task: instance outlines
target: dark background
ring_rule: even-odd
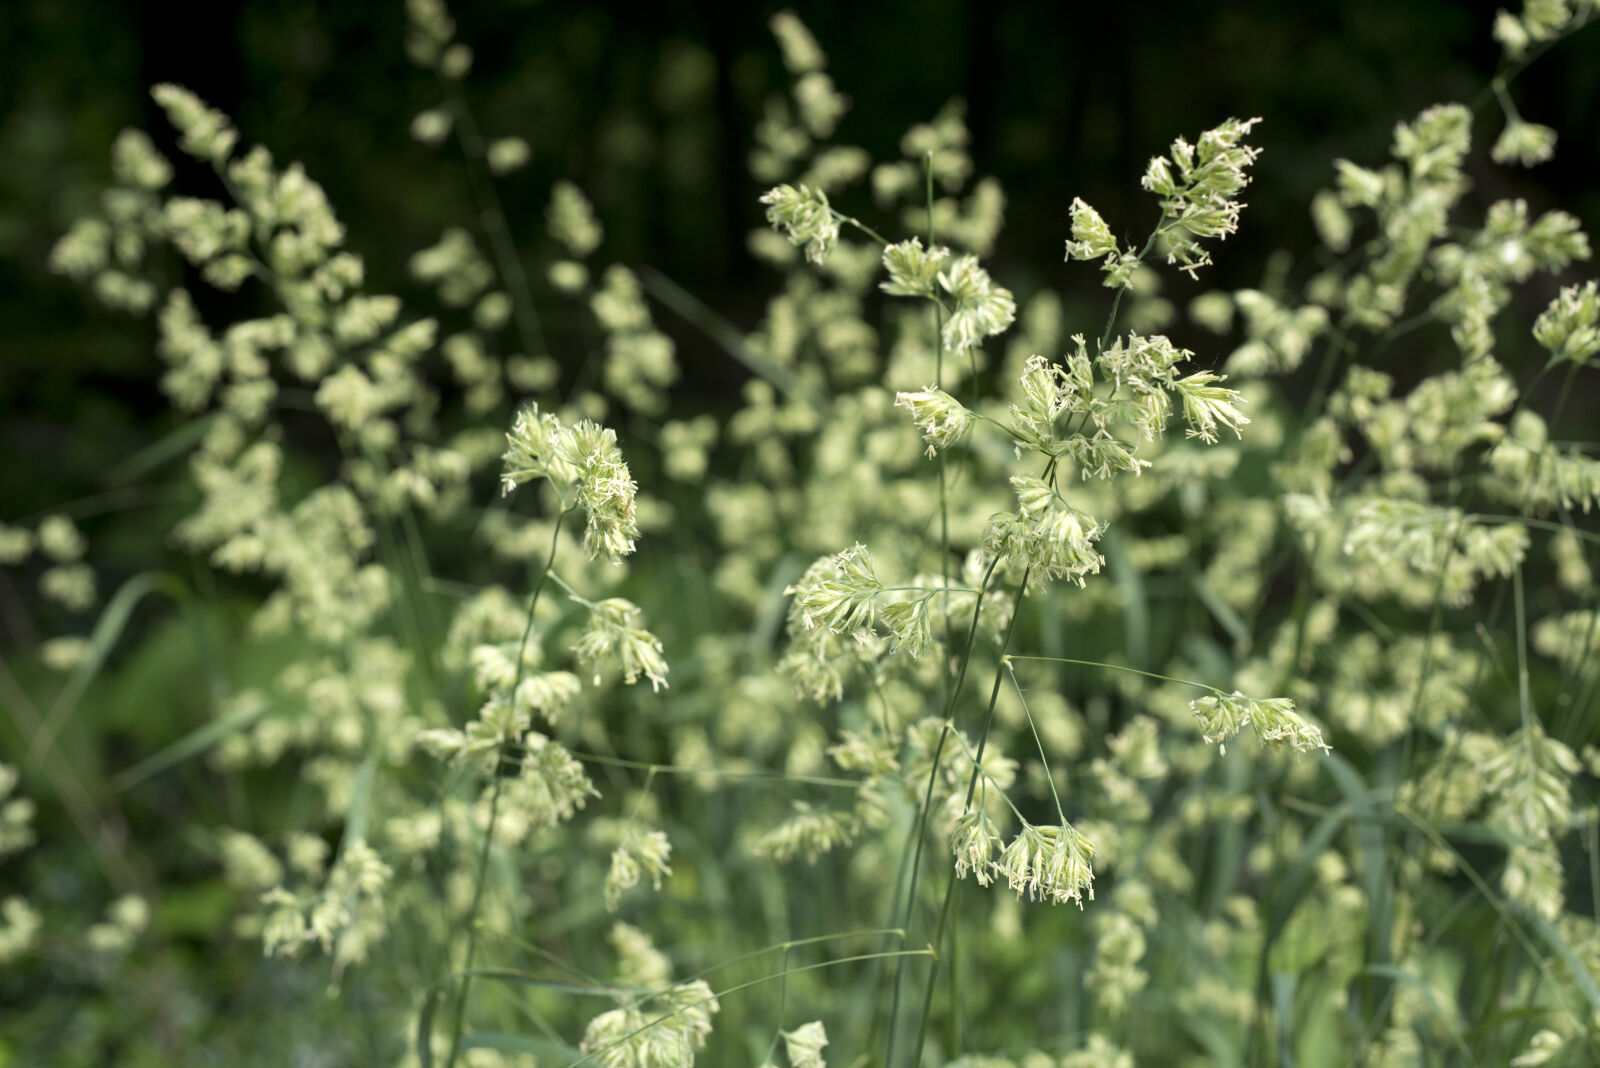
[[[1190,138],[1229,115],[1266,118],[1254,139],[1265,147],[1241,232],[1221,252],[1206,287],[1255,285],[1272,249],[1313,247],[1306,202],[1329,178],[1334,157],[1381,164],[1394,123],[1439,100],[1470,100],[1487,86],[1499,53],[1489,33],[1495,5],[1418,0],[1291,3],[979,4],[924,1],[804,5],[799,11],[830,56],[830,74],[855,103],[835,138],[893,160],[901,133],[957,95],[966,99],[977,173],[1000,177],[1010,203],[993,270],[1022,297],[1043,284],[1094,297],[1091,272],[1061,263],[1070,198],[1082,194],[1131,237],[1147,227],[1153,208],[1136,184],[1145,160],[1179,134]],[[153,322],[109,312],[45,267],[51,245],[107,181],[109,144],[123,126],[143,126],[180,166],[177,190],[213,194],[212,176],[182,161],[147,87],[167,79],[185,84],[233,117],[245,143],[265,144],[279,161],[299,160],[324,186],[367,265],[370,290],[421,297],[404,272],[407,256],[472,215],[459,155],[418,145],[406,133],[412,115],[438,102],[438,85],[404,58],[404,5],[286,0],[182,6],[102,0],[11,0],[0,11],[0,520],[15,520],[97,490],[105,464],[172,424],[158,390]],[[744,234],[762,218],[745,164],[763,99],[788,83],[765,21],[776,5],[585,5],[510,1],[455,6],[458,36],[477,53],[466,91],[488,136],[521,135],[534,149],[530,166],[501,181],[512,227],[531,263],[548,253],[542,217],[551,181],[569,176],[591,194],[607,232],[595,261],[653,265],[746,329],[754,325],[775,279],[744,253]],[[1576,212],[1590,233],[1600,229],[1600,48],[1587,32],[1534,65],[1512,88],[1525,116],[1561,131],[1556,160],[1530,172],[1486,166],[1486,148],[1503,123],[1493,102],[1479,111],[1473,197],[1484,203],[1511,194]],[[657,321],[677,339],[689,406],[731,404],[745,373],[668,310]],[[554,313],[555,346],[566,361],[582,359],[576,328]],[[250,297],[204,297],[213,321],[254,310]],[[860,188],[841,199],[843,209],[876,220],[869,193]]]

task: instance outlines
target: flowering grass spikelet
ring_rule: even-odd
[[[803,801],[795,801],[790,816],[755,842],[751,849],[757,856],[768,856],[780,863],[787,863],[798,857],[813,864],[823,855],[842,845],[852,843],[861,831],[860,822],[854,813],[815,808]]]
[[[931,298],[935,296],[940,273],[951,254],[949,249],[939,246],[923,249],[920,239],[913,237],[905,241],[888,245],[882,251],[882,262],[889,279],[879,285],[882,291],[891,295]]]
[[[1209,445],[1217,442],[1217,428],[1220,424],[1232,430],[1237,437],[1242,437],[1242,426],[1251,422],[1237,407],[1244,401],[1238,391],[1212,384],[1226,379],[1207,370],[1192,374],[1173,383],[1173,387],[1180,395],[1186,420],[1190,425],[1186,433],[1188,437],[1196,437]]]
[[[671,844],[664,832],[656,830],[645,832],[632,831],[613,852],[604,890],[607,911],[615,912],[619,906],[622,894],[638,885],[644,873],[650,876],[653,889],[660,891],[663,877],[671,874]]]
[[[874,600],[885,588],[876,573],[874,559],[866,547],[858,544],[818,561],[797,586],[790,588],[807,629],[820,627],[839,635],[858,635],[870,629],[876,617]]]
[[[940,449],[947,449],[964,437],[970,427],[973,417],[972,413],[948,393],[933,386],[927,386],[922,391],[896,393],[895,406],[907,409],[911,414],[914,425],[920,429],[927,444],[926,455],[932,459]]]
[[[636,485],[618,447],[615,431],[585,419],[569,429],[555,416],[530,403],[519,410],[507,439],[501,479],[502,494],[508,494],[520,484],[540,478],[549,480],[563,500],[563,508],[581,504],[586,520],[584,545],[591,558],[603,555],[614,563],[634,550],[639,532],[636,521]]]
[[[577,473],[578,498],[586,515],[584,545],[591,558],[603,555],[614,563],[634,551],[638,533],[635,501],[636,485],[618,447],[615,431],[584,419],[574,427],[564,449]]]
[[[1016,304],[1010,290],[995,284],[974,255],[963,255],[937,274],[940,287],[951,298],[953,306],[943,328],[943,343],[950,352],[959,354],[982,343],[983,338],[1003,333],[1015,319]]]
[[[1082,908],[1085,893],[1090,900],[1094,899],[1092,862],[1095,854],[1094,846],[1070,825],[1041,826],[1026,823],[993,866],[995,872],[1006,879],[1009,888],[1020,897],[1026,891],[1030,900],[1046,899],[1055,903],[1073,902]]]
[[[786,1053],[792,1068],[826,1068],[822,1051],[829,1043],[823,1023],[818,1020],[807,1023],[792,1031],[783,1032]]]
[[[576,471],[563,465],[558,452],[565,432],[557,416],[547,412],[541,412],[536,404],[530,403],[518,411],[507,437],[507,448],[503,458],[501,485],[502,495],[508,495],[519,485],[540,478],[548,478],[558,485],[569,484],[576,479]]]
[[[194,157],[213,164],[222,164],[230,155],[238,135],[225,115],[207,105],[197,96],[188,90],[170,83],[161,83],[151,90],[152,97],[165,111],[169,119],[182,136],[180,144],[184,151]]]
[[[1533,332],[1534,339],[1551,354],[1552,359],[1565,361],[1582,366],[1600,351],[1600,283],[1591,281],[1583,284],[1564,287],[1535,321]]]
[[[1514,162],[1523,167],[1532,167],[1553,158],[1557,137],[1556,131],[1549,127],[1515,118],[1507,124],[1491,150],[1491,157],[1495,162],[1503,164]]]
[[[768,205],[767,219],[774,228],[786,231],[791,242],[804,250],[808,259],[815,264],[822,264],[839,239],[839,227],[825,193],[802,184],[798,188],[785,184],[774,188],[760,198],[761,202]]]
[[[721,1007],[705,980],[696,980],[671,987],[648,1001],[649,1009],[642,1008],[639,999],[594,1017],[586,1027],[579,1050],[605,1068],[692,1068],[696,1052],[703,1048],[712,1029],[711,1018]]]
[[[552,185],[550,202],[546,210],[547,230],[551,237],[563,245],[575,258],[582,259],[597,249],[603,239],[604,231],[585,195],[573,182],[562,180]]]
[[[958,818],[950,838],[950,847],[955,858],[957,878],[965,878],[970,872],[981,887],[989,885],[992,877],[992,857],[1001,844],[1000,836],[990,819],[980,811],[970,810]]]
[[[1052,579],[1064,576],[1083,587],[1085,575],[1098,573],[1106,560],[1094,547],[1104,529],[1098,521],[1066,504],[1049,484],[1033,476],[1013,476],[1010,480],[1017,496],[1020,511],[998,513],[991,517],[985,532],[983,546],[985,551]]]
[[[1211,264],[1211,255],[1200,246],[1200,239],[1224,238],[1237,231],[1238,219],[1244,205],[1235,198],[1251,180],[1247,170],[1262,151],[1243,142],[1260,118],[1242,121],[1233,118],[1202,134],[1196,146],[1181,138],[1172,142],[1168,158],[1152,157],[1140,184],[1161,199],[1163,218],[1161,232],[1168,246],[1168,261],[1194,277],[1198,268]]]
[[[573,650],[580,660],[596,667],[595,682],[600,682],[599,666],[613,660],[620,666],[625,682],[632,685],[641,674],[649,679],[654,691],[667,685],[668,666],[662,655],[662,644],[653,634],[633,624],[642,613],[638,606],[623,598],[610,598],[590,606],[588,625]]]
[[[1070,208],[1072,237],[1066,242],[1066,252],[1068,260],[1094,260],[1118,252],[1118,245],[1103,217],[1092,207],[1080,198],[1075,197]]]
[[[1299,752],[1319,749],[1329,751],[1319,728],[1304,721],[1295,710],[1293,699],[1285,698],[1256,699],[1235,691],[1231,694],[1216,693],[1190,702],[1190,710],[1200,724],[1205,741],[1222,743],[1223,753],[1227,741],[1247,725],[1253,728],[1264,744],[1285,745]]]

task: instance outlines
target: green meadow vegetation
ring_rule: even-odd
[[[1386,155],[1329,159],[1304,232],[1248,289],[1209,282],[1237,242],[1275,117],[1241,112],[1151,147],[1130,218],[1099,210],[1062,175],[1057,259],[1012,285],[997,263],[1008,203],[952,101],[877,153],[844,141],[850,79],[792,10],[769,22],[787,87],[767,101],[747,163],[766,223],[747,237],[769,292],[753,312],[608,254],[607,222],[578,183],[556,180],[530,205],[506,193],[533,150],[473,110],[474,47],[439,0],[408,0],[404,50],[434,98],[402,134],[464,167],[471,200],[404,265],[423,302],[380,292],[321,179],[179,84],[150,89],[169,130],[116,134],[100,200],[54,243],[50,267],[143,339],[170,414],[138,447],[104,454],[104,493],[26,515],[0,507],[7,626],[0,689],[0,1065],[324,1065],[797,1068],[1600,1064],[1600,388],[1600,301],[1587,234],[1600,220],[1502,195],[1478,176],[1534,168],[1593,130],[1554,130],[1517,109],[1523,72],[1595,46],[1596,0],[1533,0],[1481,27],[1501,56],[1475,96],[1395,117]],[[681,367],[669,322],[714,346],[730,389],[708,401]],[[147,559],[95,533],[105,512],[134,507],[163,525]]]

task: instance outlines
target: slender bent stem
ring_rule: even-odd
[[[467,941],[461,973],[461,981],[454,1004],[451,1042],[446,1068],[454,1068],[459,1052],[477,945],[477,918],[487,880],[487,871],[498,813],[503,777],[499,764],[506,743],[503,739],[496,748],[488,820],[476,865],[473,896],[467,920]],[[533,630],[536,608],[547,578],[551,576],[563,520],[571,509],[566,507],[558,514],[552,534],[549,553],[535,585],[528,609],[526,622],[519,647],[511,696],[513,704],[522,679],[526,649]]]
[[[974,766],[969,781],[964,811],[970,810],[981,770],[981,762],[991,728],[1001,682],[1008,668],[1005,658],[1005,649],[1009,644],[1015,629],[1031,572],[1025,569],[1014,600],[1012,613],[1001,647],[1001,663],[997,666],[984,723],[973,762]],[[932,945],[934,951],[924,995],[922,1014],[912,1067],[920,1065],[931,1013],[931,1006],[942,960],[941,952],[956,891],[957,879],[953,869],[948,875],[947,887]]]
[[[940,565],[942,586],[950,588],[950,548],[948,506],[948,463],[947,450],[941,449],[939,455]],[[935,387],[943,390],[943,361],[944,357],[943,330],[944,306],[936,296],[930,298],[934,313]],[[924,167],[927,214],[927,237],[930,254],[936,242],[932,165],[932,152],[924,156]],[[947,650],[954,643],[948,613],[945,618],[945,643]]]
[[[837,221],[849,224],[886,247],[891,243],[876,231],[853,217],[844,214],[834,209],[830,209],[834,217]]]
[[[1099,348],[1102,352],[1109,343],[1115,326],[1123,296],[1127,290],[1126,286],[1118,288],[1099,342]],[[1152,231],[1136,257],[1137,261],[1142,262],[1152,249],[1163,230],[1162,226],[1158,224]]]
[[[449,107],[454,116],[457,135],[467,162],[466,171],[471,194],[478,209],[480,224],[489,240],[499,274],[509,293],[519,339],[527,356],[533,357],[545,355],[547,351],[524,267],[507,224],[505,213],[492,180],[485,171],[486,147],[458,83],[439,71],[438,76]]]
[[[1196,687],[1223,696],[1227,695],[1225,690],[1194,680],[1181,678],[1107,662],[1061,657],[1007,654],[1005,659],[1011,661],[1023,660],[1059,663],[1099,668],[1133,674],[1152,679]]]
[[[909,931],[911,914],[916,898],[916,890],[925,838],[925,829],[944,748],[951,728],[951,718],[956,700],[962,688],[970,661],[983,604],[983,598],[999,560],[998,556],[991,560],[981,582],[958,673],[946,699],[942,726],[931,764],[924,800],[918,815],[913,833],[915,842],[901,928]],[[897,965],[894,981],[885,1060],[886,1068],[893,1065],[896,1030],[904,972],[904,960]]]
[[[1002,658],[1002,664],[1008,671],[1039,753],[1046,780],[1050,788],[1059,821],[1063,824],[1067,823],[1043,742],[1026,700],[1020,681],[1017,677],[1011,658]]]

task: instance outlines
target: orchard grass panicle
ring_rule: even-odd
[[[630,226],[603,174],[557,179],[547,137],[477,105],[475,54],[441,0],[408,0],[405,52],[419,72],[410,148],[459,169],[472,199],[463,219],[435,218],[396,265],[368,265],[319,182],[181,85],[151,90],[175,137],[116,136],[105,194],[57,240],[49,265],[115,312],[147,317],[154,378],[181,428],[119,468],[135,483],[176,458],[188,466],[166,539],[191,562],[141,571],[99,540],[101,505],[133,485],[0,522],[0,595],[51,626],[0,673],[0,693],[21,748],[0,765],[0,857],[29,879],[0,897],[0,953],[19,1006],[0,1047],[32,1063],[67,1050],[79,1060],[261,1057],[453,1066],[537,1060],[612,1068],[689,1068],[700,1063],[1081,1066],[1186,1063],[1590,1063],[1597,1047],[1600,617],[1599,457],[1583,408],[1600,345],[1600,305],[1585,220],[1524,189],[1563,142],[1512,97],[1520,73],[1600,17],[1594,2],[1533,0],[1485,25],[1505,59],[1473,104],[1436,103],[1394,123],[1387,159],[1335,159],[1310,203],[1306,237],[1237,289],[1212,259],[1245,222],[1261,119],[1228,119],[1149,158],[1128,220],[1064,194],[1055,211],[1066,264],[1017,265],[1001,183],[979,173],[961,100],[949,101],[891,145],[861,145],[822,46],[793,10],[774,14],[771,63],[732,66],[738,94],[774,75],[751,145],[748,248],[773,290],[742,325],[653,266],[620,263]],[[721,68],[699,45],[674,43],[651,78],[681,131]],[[201,722],[168,732],[133,708],[190,676]],[[741,375],[721,408],[700,406],[679,381],[690,338],[697,366]],[[294,1029],[224,1017],[204,988],[258,977],[228,996],[248,1011],[268,988]],[[186,801],[182,862],[127,834]]]

